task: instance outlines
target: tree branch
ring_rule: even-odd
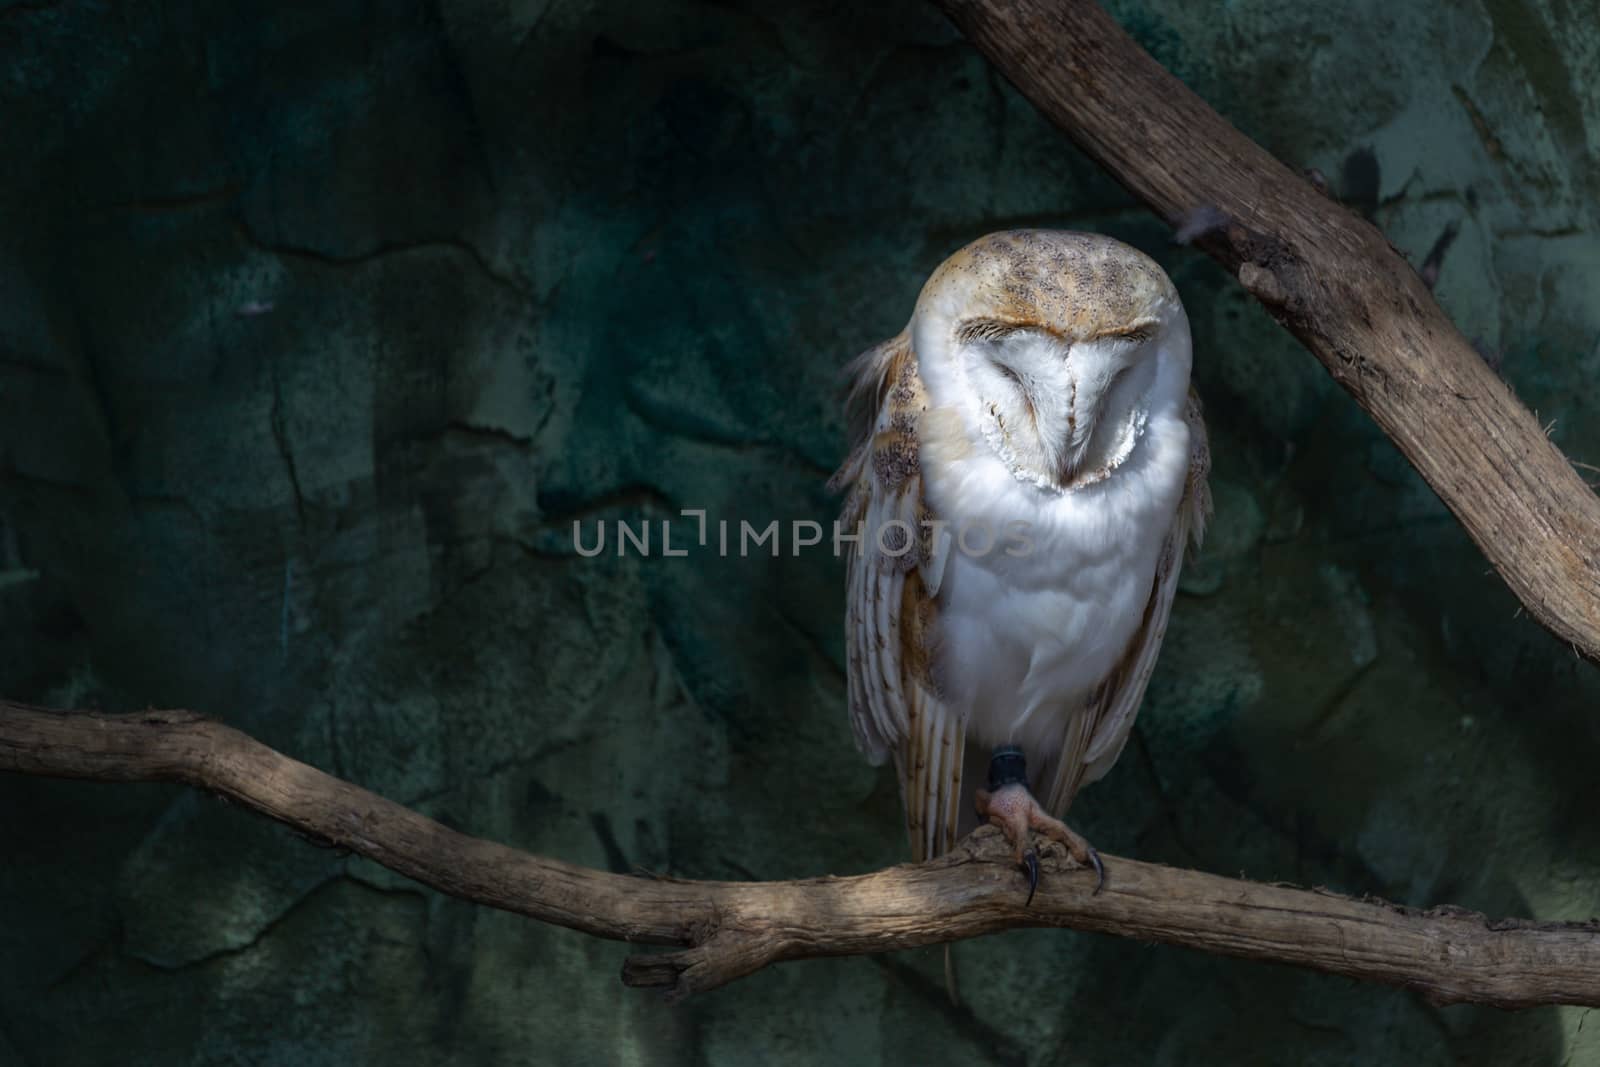
[[[1591,661],[1600,661],[1600,500],[1550,441],[1536,420],[1455,328],[1414,270],[1375,227],[1325,196],[1228,123],[1145,52],[1093,0],[935,0],[942,10],[1030,101],[1169,225],[1202,230],[1195,243],[1225,266],[1313,354],[1384,430],[1442,499],[1534,617]]]
[[[982,829],[940,860],[851,877],[760,883],[699,882],[612,874],[533,855],[456,832],[422,815],[288,757],[219,722],[184,711],[152,711],[128,715],[53,711],[0,701],[0,772],[109,781],[174,781],[210,791],[331,845],[352,851],[447,894],[605,938],[680,947],[680,951],[630,957],[621,972],[626,985],[663,988],[672,999],[715,988],[777,961],[875,953],[973,937],[1015,927],[1067,927],[1182,945],[1231,956],[1272,961],[1417,989],[1435,1002],[1476,1002],[1511,1008],[1548,1004],[1600,1005],[1600,922],[1565,924],[1489,919],[1458,909],[1412,910],[1377,901],[1231,879],[1108,856],[1105,891],[1092,894],[1093,877],[1057,853],[1046,854],[1041,889],[1025,907],[1025,885],[997,831]]]

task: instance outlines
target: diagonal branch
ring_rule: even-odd
[[[1600,1005],[1600,924],[1494,920],[1459,909],[1411,910],[1378,901],[1232,879],[1107,856],[1108,884],[1097,896],[1091,878],[1049,854],[1039,892],[1026,908],[1024,883],[996,832],[982,829],[942,859],[850,877],[759,883],[690,881],[611,874],[537,856],[456,832],[412,810],[300,763],[218,722],[184,711],[152,711],[127,715],[53,711],[0,701],[0,772],[110,781],[175,781],[216,793],[324,842],[350,850],[444,893],[604,938],[679,947],[679,951],[630,957],[621,972],[626,985],[663,988],[673,999],[713,988],[783,960],[876,953],[968,938],[1018,926],[1068,927],[1187,946],[1225,955],[1272,961],[1417,989],[1436,1002],[1477,1002],[1512,1008],[1544,1004]]]
[[[1600,661],[1600,500],[1547,437],[1536,420],[1452,324],[1415,271],[1374,226],[1326,197],[1227,122],[1138,46],[1094,0],[936,0],[937,4],[1026,97],[1119,181],[1171,225],[1198,232],[1196,244],[1224,265],[1311,352],[1387,433],[1454,514],[1535,618],[1592,661]]]

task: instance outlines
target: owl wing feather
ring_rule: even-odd
[[[1212,507],[1208,482],[1210,454],[1199,397],[1191,388],[1185,417],[1190,433],[1190,458],[1185,490],[1175,521],[1164,542],[1151,592],[1141,624],[1119,664],[1091,695],[1085,709],[1073,716],[1068,728],[1061,758],[1056,762],[1046,806],[1058,817],[1064,817],[1079,788],[1102,777],[1115,763],[1127,741],[1152,674],[1164,637],[1188,541],[1199,548]]]
[[[847,559],[847,671],[849,714],[858,745],[876,765],[894,756],[914,859],[920,861],[947,852],[955,843],[967,723],[942,699],[930,670],[937,593],[948,552],[948,534],[938,534],[924,522],[932,517],[923,498],[918,423],[928,404],[906,332],[863,353],[854,363],[851,402],[855,448],[829,484],[849,491],[840,525],[861,536]]]

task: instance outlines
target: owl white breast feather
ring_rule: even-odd
[[[854,367],[854,449],[834,480],[849,491],[841,522],[863,533],[848,563],[847,626],[849,709],[858,742],[875,763],[892,756],[899,773],[913,853],[918,860],[941,854],[982,815],[1002,827],[1035,886],[1038,864],[1027,842],[1032,829],[1064,843],[1076,860],[1104,873],[1094,849],[1061,822],[1078,789],[1109,771],[1128,737],[1163,638],[1187,541],[1198,543],[1209,508],[1207,443],[1198,401],[1190,390],[1191,341],[1187,320],[1173,284],[1152,260],[1125,244],[1094,234],[1025,230],[991,234],[958,251],[932,274],[903,333],[861,355]],[[1029,768],[1045,802],[1036,802],[1027,782]],[[987,764],[989,789],[976,788]]]

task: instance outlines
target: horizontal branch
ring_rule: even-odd
[[[0,701],[0,772],[108,781],[178,781],[225,797],[320,841],[349,850],[446,894],[605,938],[678,947],[678,951],[630,957],[622,970],[627,985],[663,988],[672,998],[715,988],[777,961],[876,953],[974,937],[1016,927],[1067,927],[1180,945],[1231,956],[1279,962],[1418,990],[1435,1002],[1475,1002],[1513,1008],[1544,1004],[1600,1005],[1600,925],[1494,921],[1457,909],[1414,910],[1383,903],[1106,857],[1108,880],[1103,893],[1092,893],[1094,878],[1057,853],[1046,854],[1039,893],[1025,906],[1026,886],[996,831],[982,829],[942,859],[863,875],[760,883],[693,881],[613,874],[533,855],[452,830],[418,813],[283,755],[234,729],[186,711],[155,711],[126,715],[53,711]]]
[[[1414,269],[1376,227],[1324,195],[1245,136],[1154,60],[1092,0],[936,0],[937,4],[1017,89],[1128,189],[1172,225],[1200,232],[1194,243],[1224,265],[1314,355],[1390,437],[1457,518],[1535,619],[1591,660],[1600,662],[1600,499],[1548,438],[1537,420],[1455,327]]]

